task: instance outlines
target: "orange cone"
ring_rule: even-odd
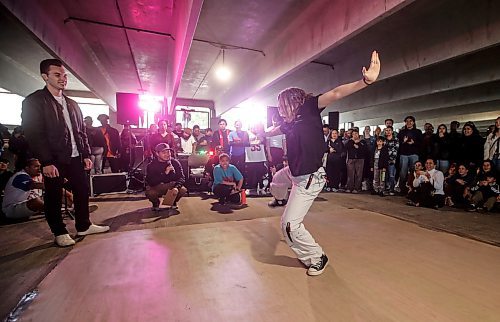
[[[247,203],[246,198],[246,194],[245,189],[242,189],[241,192],[241,205],[246,205]]]

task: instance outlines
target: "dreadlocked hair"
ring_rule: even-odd
[[[288,120],[292,120],[295,118],[298,108],[303,105],[306,99],[312,95],[310,94],[306,94],[306,92],[299,88],[295,88],[291,87],[293,88],[288,88],[280,92],[278,96],[278,109],[279,113],[284,119]]]

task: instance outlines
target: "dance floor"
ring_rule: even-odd
[[[192,197],[181,200],[181,213],[170,217],[149,212],[146,201],[115,202],[101,202],[95,217],[111,225],[112,233],[87,237],[79,242],[38,285],[39,294],[21,315],[20,321],[294,321],[500,321],[500,248],[489,244],[426,228],[372,211],[343,206],[327,197],[314,204],[304,223],[331,259],[323,275],[311,278],[284,241],[279,226],[280,209],[267,209],[265,204],[269,199],[250,199],[248,208],[215,212],[210,201]],[[139,204],[143,208],[134,214]]]

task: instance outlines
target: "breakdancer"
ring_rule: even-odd
[[[362,67],[362,78],[357,81],[339,86],[321,95],[313,96],[298,88],[289,88],[282,91],[278,96],[278,108],[280,116],[284,118],[284,123],[269,130],[265,136],[274,136],[282,133],[286,135],[288,163],[291,174],[292,187],[288,202],[281,219],[281,226],[287,243],[297,255],[299,260],[308,267],[307,274],[313,276],[322,274],[328,263],[328,258],[319,245],[305,228],[302,222],[314,200],[322,190],[325,183],[325,171],[322,166],[322,160],[324,153],[324,139],[322,127],[321,112],[330,104],[370,85],[377,80],[380,70],[380,62],[378,54],[375,50],[372,54],[369,68]]]

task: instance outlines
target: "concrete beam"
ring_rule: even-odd
[[[441,92],[394,102],[385,103],[341,113],[340,118],[341,123],[373,119],[378,117],[381,118],[389,117],[394,118],[395,115],[406,115],[420,112],[424,112],[439,109],[449,108],[453,114],[456,106],[465,106],[485,102],[500,100],[500,81],[444,92]],[[471,114],[475,112],[474,110],[468,110]]]
[[[497,58],[500,57],[500,46],[496,46],[482,51],[477,52],[438,64],[412,71],[393,78],[383,80],[374,84],[368,88],[335,103],[335,105],[326,109],[328,110],[345,111],[393,102],[403,101],[415,97],[422,96],[474,86],[500,80],[500,65]],[[368,109],[363,112],[368,114]]]
[[[68,16],[63,7],[53,1],[49,7],[46,3],[35,1],[0,0],[1,3],[29,29],[38,40],[56,57],[60,58],[71,71],[75,75],[91,90],[112,108],[116,109],[115,95],[116,89],[112,80],[86,42],[84,38],[74,26],[70,23],[65,25],[63,20]]]
[[[319,0],[311,3],[270,45],[263,49],[266,54],[265,59],[258,58],[250,64],[248,69],[242,74],[237,82],[220,100],[216,101],[216,105],[219,112],[223,112],[254,95],[259,91],[280,79],[288,73],[295,70],[358,33],[414,1],[396,0],[391,1],[377,0],[341,1]]]
[[[432,124],[436,127],[439,123],[449,124],[451,121],[456,120],[462,123],[469,121],[494,121],[500,114],[498,111],[498,106],[500,106],[500,100],[493,100],[495,101],[482,102],[463,105],[451,108],[447,106],[440,108],[418,112],[397,112],[390,115],[380,115],[379,117],[356,121],[354,122],[354,126],[362,127],[368,125],[380,125],[384,124],[385,119],[390,118],[394,119],[398,127],[403,125],[403,121],[405,117],[411,114],[416,118],[416,123],[419,128],[423,128],[424,123],[428,122]]]
[[[330,51],[318,59],[335,65],[335,71],[326,67],[322,69],[312,64],[305,65],[298,70],[289,74],[263,90],[253,98],[266,104],[274,100],[280,90],[290,86],[313,89],[315,93],[324,92],[342,83],[353,81],[361,77],[361,66],[369,64],[369,52],[375,48],[380,52],[382,63],[381,81],[370,88],[337,103],[327,110],[341,110],[355,106],[359,108],[385,102],[482,83],[498,79],[498,63],[500,36],[500,17],[495,13],[500,11],[500,1],[485,1],[473,2],[464,0],[452,1],[437,1],[423,0],[411,4]],[[444,64],[444,67],[435,67]]]
[[[167,66],[167,78],[165,96],[167,100],[168,112],[167,114],[171,114],[175,108],[174,104],[180,84],[188,56],[203,3],[203,0],[186,0],[175,2],[173,17],[176,24],[174,33],[175,37],[175,46],[171,47],[173,51],[173,55],[174,59],[172,63]]]

